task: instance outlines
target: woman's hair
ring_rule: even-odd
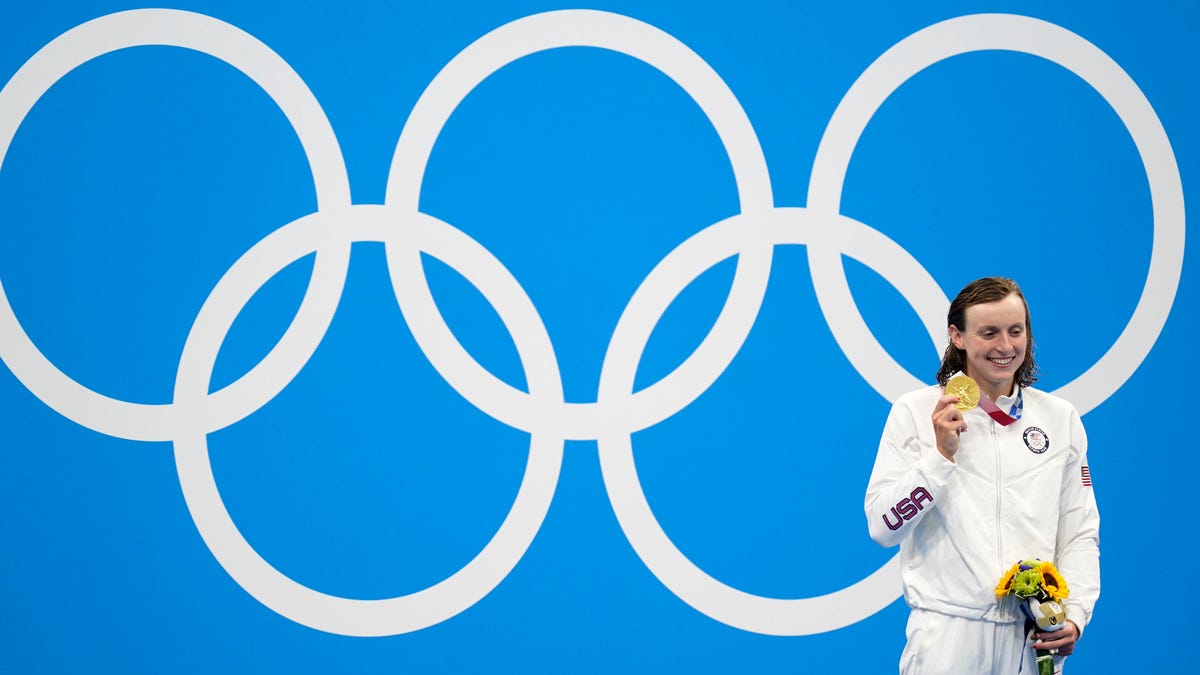
[[[1027,346],[1024,360],[1016,371],[1014,380],[1019,386],[1026,387],[1037,381],[1038,370],[1034,357],[1034,339],[1027,302],[1019,286],[1011,279],[999,277],[986,277],[971,282],[960,291],[951,304],[947,316],[947,327],[953,326],[960,331],[965,331],[965,311],[970,306],[1000,301],[1014,294],[1020,298],[1025,308],[1025,320],[1027,340]],[[946,347],[937,376],[937,382],[943,386],[954,373],[966,370],[966,361],[965,350],[956,348],[952,342]]]

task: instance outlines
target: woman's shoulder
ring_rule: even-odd
[[[1066,414],[1079,416],[1073,404],[1069,401],[1057,395],[1032,387],[1025,387],[1021,391],[1027,405],[1032,404],[1037,406],[1042,409],[1061,414]]]

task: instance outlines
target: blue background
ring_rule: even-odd
[[[903,643],[904,602],[839,631],[805,637],[768,637],[728,627],[684,605],[645,568],[619,529],[603,486],[595,442],[568,442],[553,503],[532,546],[500,586],[464,613],[421,631],[384,638],[343,637],[303,627],[262,606],[227,575],[200,540],[180,492],[171,445],[114,439],[67,421],[0,368],[0,665],[13,672],[403,671],[408,672],[817,672],[839,663],[850,672],[893,672]],[[240,255],[273,230],[316,209],[311,174],[295,134],[276,105],[244,75],[211,57],[177,48],[145,47],[108,54],[77,68],[52,87],[24,121],[0,168],[0,280],[26,332],[56,367],[106,396],[142,403],[169,403],[184,339],[207,293]],[[1066,385],[1098,360],[1125,327],[1147,276],[1152,225],[1146,176],[1128,133],[1101,97],[1066,69],[1028,55],[987,51],[942,61],[906,82],[873,117],[851,160],[841,212],[886,233],[919,260],[949,297],[968,280],[991,273],[1017,277],[1031,302],[1044,390]],[[480,551],[508,512],[524,471],[529,437],[477,411],[438,376],[415,343],[395,305],[381,244],[355,244],[346,290],[327,336],[300,375],[262,410],[208,438],[217,483],[237,527],[266,560],[297,581],[331,594],[379,599],[414,592],[446,578]],[[555,347],[568,402],[594,402],[604,349],[631,294],[658,261],[693,233],[738,211],[730,164],[709,121],[680,88],[653,68],[621,54],[574,47],[534,55],[505,67],[467,96],[437,141],[423,185],[421,208],[476,238],[514,274],[540,313]],[[861,502],[888,404],[861,378],[835,343],[816,302],[803,246],[777,248],[764,306],[746,343],[723,376],[690,407],[633,437],[638,473],[657,518],[679,549],[713,577],[752,594],[810,598],[854,584],[894,555],[868,539]],[[816,144],[847,87],[886,49],[918,29],[967,12],[1019,12],[1057,23],[1094,43],[1127,71],[1156,110],[1175,150],[1187,202],[1195,203],[1200,12],[1194,3],[927,2],[767,3],[593,2],[587,6],[626,14],[669,32],[704,58],[736,94],[763,145],[777,206],[804,206]],[[1190,419],[1198,293],[1190,240],[1172,313],[1153,349],[1125,385],[1084,418],[1102,521],[1103,596],[1070,670],[1085,673],[1127,672],[1132,647],[1174,673],[1190,669],[1196,545],[1185,528],[1193,517]],[[563,3],[172,3],[245,29],[283,57],[315,93],[342,145],[355,203],[381,203],[395,142],[415,101],[436,73],[472,40],[505,23]],[[441,311],[472,356],[512,386],[525,386],[517,354],[495,311],[457,272],[428,257],[425,265]],[[218,358],[213,389],[235,380],[267,353],[294,314],[311,270],[310,257],[293,264],[260,291],[239,317]],[[705,273],[678,298],[656,329],[637,372],[639,389],[669,373],[707,333],[732,280],[732,259]],[[874,271],[847,260],[851,288],[875,336],[909,372],[931,382],[939,358],[911,307]],[[0,3],[0,83],[54,37],[90,18],[137,6],[118,2]]]

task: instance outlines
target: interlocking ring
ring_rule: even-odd
[[[1156,342],[1174,300],[1182,267],[1184,224],[1182,186],[1171,145],[1153,109],[1130,77],[1100,49],[1061,27],[1024,16],[970,15],[935,24],[904,39],[879,57],[851,87],[830,120],[814,161],[807,208],[774,206],[763,151],[738,100],[708,64],[687,46],[655,27],[617,14],[584,10],[546,12],[505,24],[465,48],[434,78],[415,106],[395,149],[384,205],[352,204],[345,165],[329,122],[304,82],[277,54],[249,34],[211,17],[175,10],[138,10],[103,16],[60,35],[26,62],[0,92],[0,165],[19,126],[38,99],[65,74],[94,57],[125,47],[168,44],[207,53],[237,68],[264,89],[296,129],[313,172],[319,211],[278,228],[251,248],[224,274],[204,303],[186,339],[170,405],[145,405],[116,400],[85,388],[55,367],[28,339],[0,286],[0,357],[33,394],[64,416],[97,432],[132,440],[173,440],[181,489],[198,530],[219,563],[253,597],[285,617],[315,629],[354,636],[390,635],[418,630],[454,617],[490,593],[517,564],[541,526],[556,487],[565,439],[597,440],[604,482],[621,528],[648,569],[680,599],[715,620],[749,631],[781,636],[833,631],[874,614],[900,595],[897,557],[850,587],[815,598],[781,599],[757,596],[727,586],[698,568],[668,539],[647,503],[633,461],[631,434],[675,415],[710,387],[739,352],[761,307],[776,245],[806,245],[819,303],[839,345],[863,378],[889,401],[922,385],[891,358],[869,331],[849,291],[840,257],[851,256],[884,277],[915,308],[936,348],[942,347],[947,298],[920,263],[883,233],[839,213],[842,185],[853,149],[876,110],[903,82],[939,60],[978,50],[1011,50],[1036,55],[1061,65],[1088,82],[1113,107],[1135,142],[1149,178],[1154,220],[1153,245],[1147,281],[1128,326],[1098,363],[1057,392],[1085,414],[1121,387]],[[325,334],[342,292],[352,242],[384,242],[393,289],[416,341],[440,375],[460,394],[486,414],[531,434],[529,462],[514,504],[493,538],[466,566],[430,588],[393,599],[359,600],[328,595],[301,585],[275,569],[240,535],[220,497],[207,454],[207,434],[242,420],[283,390],[307,362]],[[631,55],[667,74],[687,92],[712,122],[731,160],[742,212],[701,230],[668,254],[641,283],[623,312],[605,353],[595,403],[565,403],[553,344],[533,303],[504,265],[465,233],[417,209],[428,156],[449,116],[472,90],[498,69],[525,55],[564,46],[591,46]],[[301,306],[282,338],[259,364],[226,388],[208,393],[213,364],[230,326],[254,293],[288,265],[314,252],[317,260]],[[455,338],[433,300],[420,261],[422,252],[445,262],[481,291],[511,332],[530,392],[516,390],[482,367]],[[675,296],[712,266],[735,255],[737,266],[729,297],[703,342],[671,374],[635,393],[633,380],[649,335]]]

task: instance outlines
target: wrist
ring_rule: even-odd
[[[1077,605],[1065,603],[1066,621],[1072,625],[1075,629],[1077,638],[1082,637],[1083,629],[1087,622],[1087,615],[1083,608]]]

